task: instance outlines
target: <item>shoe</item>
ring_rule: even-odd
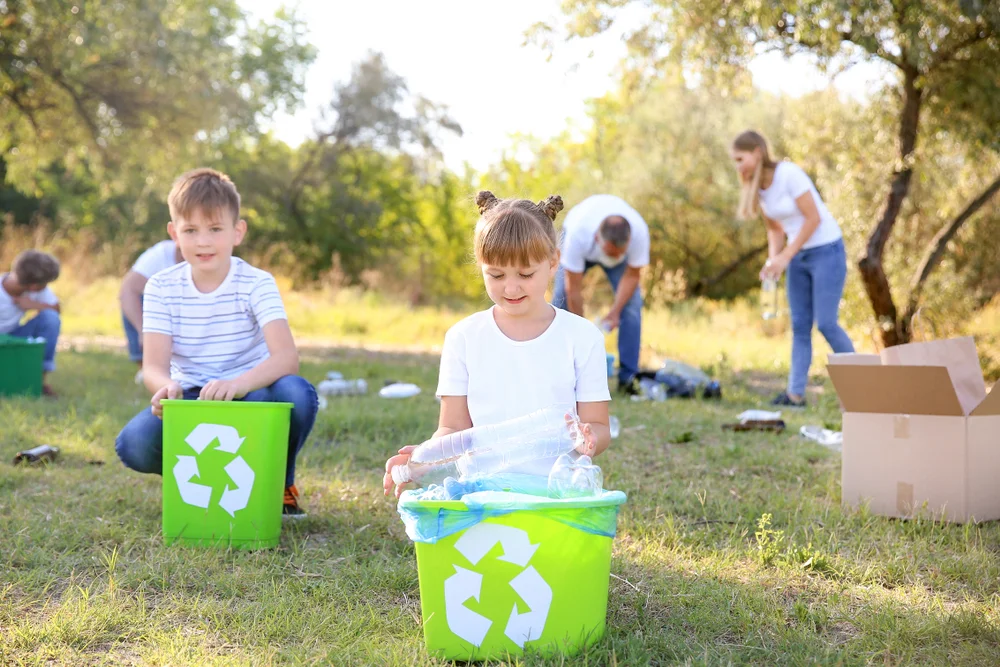
[[[806,408],[806,403],[804,398],[797,401],[793,400],[786,392],[782,392],[773,399],[769,404],[773,406],[779,406],[793,408]]]
[[[49,398],[54,398],[52,399],[58,398],[58,394],[47,384],[43,384],[42,388],[42,392],[43,396]]]
[[[643,394],[638,384],[637,379],[633,378],[632,380],[625,382],[619,380],[617,389],[618,393],[627,396],[635,396]]]
[[[299,493],[295,485],[293,485],[285,488],[283,506],[283,516],[295,519],[305,518],[307,514],[301,507],[298,502]]]

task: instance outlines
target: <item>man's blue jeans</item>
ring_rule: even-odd
[[[619,382],[625,384],[631,382],[638,372],[641,337],[641,325],[643,301],[640,288],[638,286],[621,313],[618,336],[619,366]],[[627,262],[623,261],[617,266],[609,268],[597,263],[587,262],[584,269],[584,273],[595,266],[601,266],[613,288],[616,292],[627,267]],[[567,310],[564,269],[560,264],[556,275],[552,303],[556,307]]]
[[[55,355],[57,342],[61,326],[61,321],[59,313],[51,309],[45,309],[38,312],[35,317],[7,333],[18,338],[41,337],[45,339],[45,347],[43,361],[43,371],[48,372],[55,370]]]
[[[306,440],[313,426],[318,408],[317,394],[313,386],[302,377],[290,375],[281,378],[269,387],[250,392],[240,401],[287,402],[294,404],[291,411],[285,486],[294,484],[296,456]],[[144,473],[162,474],[162,419],[152,414],[152,407],[147,407],[130,421],[117,436],[115,445],[117,454],[126,467]],[[200,387],[184,391],[184,400],[194,400],[198,398]]]

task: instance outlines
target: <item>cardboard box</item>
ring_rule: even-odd
[[[952,522],[981,521],[1000,519],[1000,392],[987,393],[972,338],[963,338],[893,347],[878,355],[831,354],[828,370],[845,412],[843,420],[842,501],[853,508],[867,503],[873,514],[911,519],[919,514]]]

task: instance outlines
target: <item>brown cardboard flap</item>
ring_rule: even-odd
[[[974,416],[991,416],[1000,415],[1000,389],[1000,381],[993,387],[982,402],[970,413]]]
[[[885,365],[912,366],[943,366],[948,368],[950,379],[965,414],[971,413],[986,398],[986,389],[974,340],[971,336],[957,338],[937,340],[899,345],[882,350],[881,359]]]
[[[882,360],[879,354],[846,353],[833,353],[828,355],[828,365],[882,365]]]
[[[964,416],[963,411],[950,378],[948,369],[942,366],[897,366],[843,365],[836,364],[828,366],[828,372],[846,412],[897,414],[917,414],[943,416]]]

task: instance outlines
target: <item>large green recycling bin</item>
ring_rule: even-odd
[[[471,526],[432,542],[415,542],[425,643],[430,654],[453,660],[488,660],[520,655],[529,650],[545,655],[571,655],[601,639],[605,631],[613,537],[583,528],[601,522],[613,534],[615,517],[625,495],[608,491],[603,498],[541,503],[512,511],[470,508],[461,501],[402,500],[402,511],[428,514],[441,525],[467,521],[460,513],[482,514],[483,520],[468,519]],[[596,511],[607,517],[596,523],[591,518]]]
[[[165,542],[232,547],[236,549],[257,549],[277,546],[280,537],[283,493],[287,458],[291,403],[230,401],[163,400],[163,486],[162,525]]]

